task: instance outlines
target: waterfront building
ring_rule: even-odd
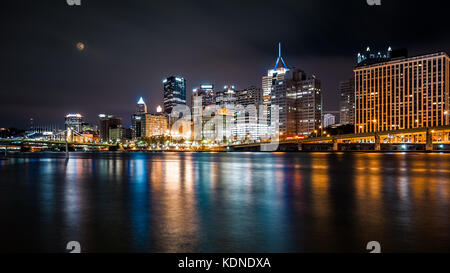
[[[443,52],[411,57],[391,58],[389,61],[357,65],[354,70],[355,82],[355,133],[362,133],[437,126],[448,125],[449,119],[449,56]]]
[[[164,135],[168,133],[168,121],[166,117],[163,113],[159,112],[158,112],[154,114],[148,113],[145,116],[145,137],[160,136]]]
[[[345,81],[341,81],[339,85],[340,105],[340,121],[339,123],[344,125],[347,124],[354,124],[355,120],[355,101],[354,93],[355,95],[354,84],[354,78]]]
[[[164,90],[164,96],[163,100],[164,104],[164,112],[167,116],[171,114],[173,108],[177,105],[186,105],[186,81],[183,77],[177,76],[171,76],[163,80]]]
[[[82,115],[77,113],[78,114],[69,114],[65,116],[65,130],[71,129],[69,130],[74,130],[80,133],[82,131],[83,117]]]

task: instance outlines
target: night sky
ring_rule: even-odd
[[[283,43],[283,54],[288,66],[300,68],[322,80],[325,110],[338,110],[338,82],[351,77],[357,53],[368,46],[375,50],[386,50],[388,46],[408,48],[410,56],[441,51],[450,52],[450,31],[448,25],[448,9],[443,8],[445,1],[423,1],[383,0],[380,7],[369,6],[365,0],[332,0],[223,1],[209,0],[205,1],[109,0],[81,0],[81,6],[71,7],[63,0],[44,1],[2,0],[0,15],[2,40],[0,46],[0,126],[26,128],[29,118],[33,117],[38,124],[59,124],[62,128],[64,115],[70,112],[80,112],[91,122],[96,122],[98,113],[114,114],[123,118],[124,124],[128,124],[138,98],[142,95],[151,111],[162,102],[162,79],[170,75],[181,75],[187,80],[187,96],[190,100],[191,89],[205,82],[221,87],[226,84],[234,84],[239,89],[252,85],[261,86],[261,77],[275,64],[278,41]],[[78,41],[86,44],[83,52],[77,49]]]

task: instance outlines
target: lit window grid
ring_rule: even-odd
[[[444,53],[433,54],[358,68],[354,70],[355,76],[355,133],[361,133],[436,126],[448,125],[449,101],[449,57]]]

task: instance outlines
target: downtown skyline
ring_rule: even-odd
[[[34,9],[27,10],[24,4],[14,4],[11,13],[4,16],[2,20],[10,20],[6,32],[10,39],[1,45],[3,58],[1,98],[0,107],[0,127],[27,127],[29,117],[33,117],[38,123],[61,123],[61,116],[71,112],[80,112],[94,123],[98,113],[109,113],[128,118],[137,97],[144,97],[150,110],[162,104],[162,80],[169,75],[179,75],[185,78],[188,99],[192,89],[203,82],[210,82],[217,86],[233,83],[238,90],[254,85],[260,88],[260,79],[273,64],[278,40],[283,44],[283,54],[289,66],[308,71],[321,79],[324,101],[324,110],[337,110],[339,103],[338,87],[340,82],[352,76],[357,52],[368,46],[376,50],[384,50],[387,46],[408,48],[410,56],[441,51],[450,51],[446,31],[443,27],[431,28],[419,38],[411,29],[415,26],[431,27],[430,23],[425,20],[421,23],[411,22],[411,28],[403,29],[400,23],[407,15],[400,14],[391,18],[391,22],[377,21],[372,23],[364,21],[358,27],[344,15],[352,15],[357,18],[377,18],[381,15],[394,14],[402,8],[414,14],[418,13],[417,4],[404,1],[393,3],[383,3],[384,7],[370,7],[364,2],[344,6],[328,1],[310,3],[285,1],[277,5],[264,1],[266,13],[268,7],[273,6],[273,20],[264,20],[263,16],[247,13],[261,8],[255,3],[247,2],[230,8],[227,4],[198,3],[186,10],[182,3],[164,6],[157,3],[136,2],[121,10],[120,2],[113,1],[105,7],[89,2],[85,2],[88,7],[69,7],[63,2],[56,4],[43,3],[39,6],[30,2]],[[320,20],[311,15],[311,10],[325,16],[335,12],[343,15],[338,19]],[[227,15],[233,19],[231,25],[210,21]],[[301,21],[311,19],[314,27],[306,30],[299,27]],[[289,30],[296,36],[278,28],[289,24],[298,27],[298,31]],[[215,28],[215,32],[210,31],[204,22],[210,22]],[[445,17],[437,15],[434,23],[439,24]],[[84,42],[85,48],[81,51],[77,49],[78,42]],[[120,14],[123,20],[112,20]],[[158,16],[149,16],[158,9]],[[248,22],[244,25],[239,24],[244,18]],[[164,18],[172,18],[170,25]]]

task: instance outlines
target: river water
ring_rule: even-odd
[[[169,152],[141,153],[102,152],[98,153],[71,153],[70,160],[66,161],[62,153],[35,153],[14,156],[7,160],[0,160],[0,252],[67,252],[66,245],[68,241],[79,241],[83,252],[367,252],[366,245],[368,241],[379,241],[383,252],[450,252],[450,154],[438,153],[205,153]]]

